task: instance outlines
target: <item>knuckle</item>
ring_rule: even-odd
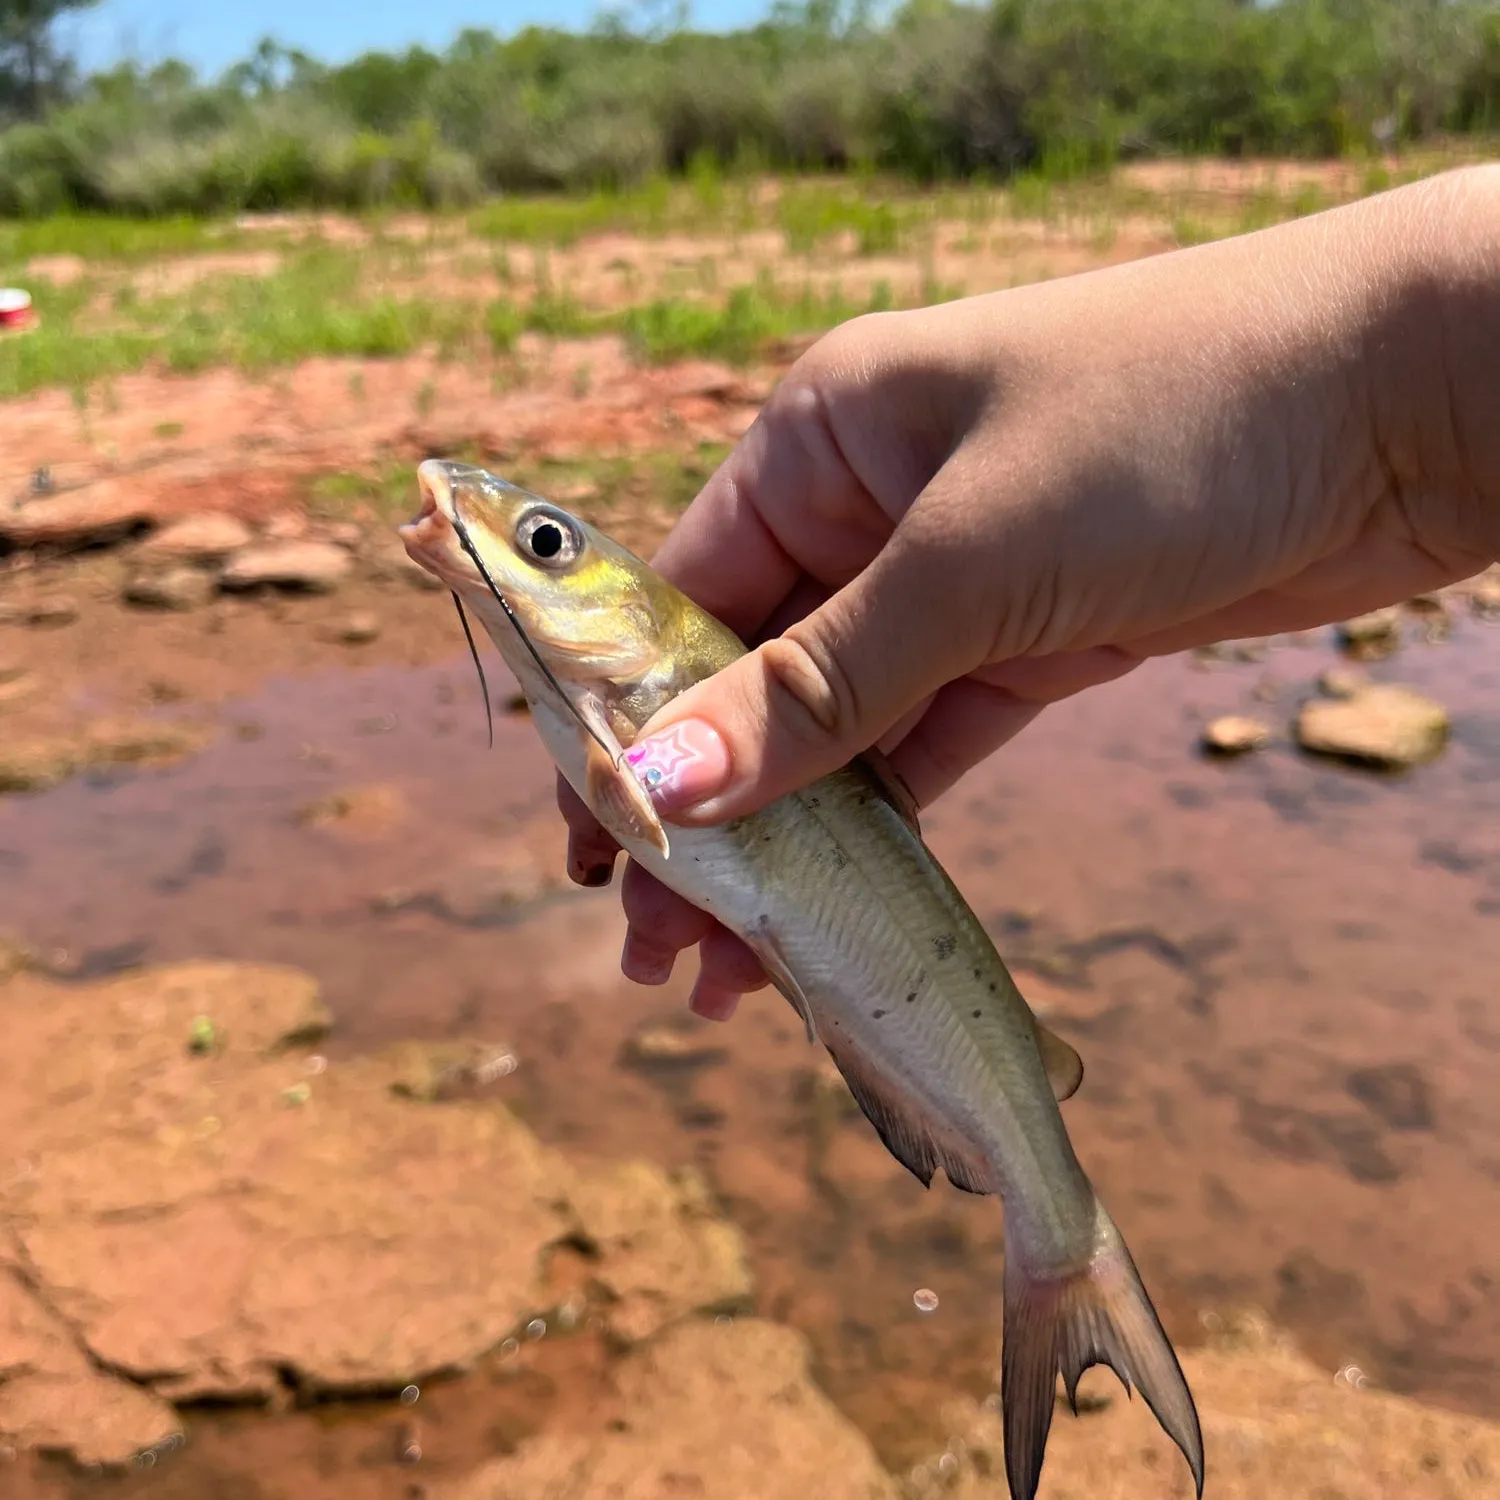
[[[852,682],[835,655],[823,647],[815,632],[799,621],[782,634],[759,647],[766,675],[767,700],[772,716],[796,737],[812,744],[830,740],[843,743],[861,722],[858,699]]]

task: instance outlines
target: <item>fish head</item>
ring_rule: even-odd
[[[665,835],[621,756],[643,726],[668,700],[745,650],[736,638],[641,559],[579,516],[478,466],[429,458],[416,471],[422,504],[417,515],[398,529],[409,556],[443,583],[480,622],[521,685],[553,758],[596,815],[622,842],[644,829],[650,843],[665,851]]]
[[[399,530],[409,556],[439,579],[474,613],[529,693],[540,667],[550,672],[557,686],[623,686],[648,675],[660,663],[666,641],[655,576],[646,564],[577,515],[480,467],[430,458],[417,468],[421,510]]]

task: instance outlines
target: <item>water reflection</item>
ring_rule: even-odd
[[[927,817],[930,839],[1013,963],[1024,991],[1084,1053],[1086,1082],[1064,1109],[1081,1156],[1129,1240],[1173,1337],[1191,1344],[1206,1312],[1240,1301],[1261,1304],[1332,1371],[1352,1367],[1379,1383],[1484,1413],[1500,1408],[1500,1304],[1494,1246],[1500,1236],[1500,1022],[1491,981],[1500,953],[1500,656],[1485,629],[1463,625],[1450,645],[1407,649],[1371,674],[1420,686],[1453,710],[1453,741],[1439,762],[1404,776],[1373,776],[1307,760],[1282,743],[1239,761],[1205,761],[1193,750],[1203,718],[1250,708],[1283,725],[1332,654],[1290,646],[1252,664],[1161,662],[1055,710]],[[628,986],[616,971],[623,928],[614,894],[537,886],[537,868],[561,875],[564,839],[550,807],[551,770],[526,719],[499,718],[493,753],[461,661],[448,672],[393,670],[276,683],[226,716],[225,733],[196,761],[166,772],[116,775],[9,802],[0,829],[0,904],[5,924],[79,973],[198,955],[286,961],[316,973],[337,1016],[329,1061],[407,1037],[476,1040],[489,1049],[467,1083],[504,1098],[545,1136],[578,1153],[635,1153],[703,1168],[753,1245],[763,1311],[811,1333],[824,1384],[896,1464],[928,1449],[940,1393],[992,1389],[1000,1328],[1001,1215],[939,1182],[928,1194],[885,1154],[778,997],[755,996],[732,1026],[718,1029],[683,1015],[690,963],[664,991]]]

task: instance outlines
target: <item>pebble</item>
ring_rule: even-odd
[[[25,623],[32,626],[51,627],[67,625],[77,620],[79,611],[76,601],[64,594],[36,600],[24,610],[23,617]]]
[[[219,587],[230,590],[247,590],[268,585],[310,592],[327,593],[333,591],[351,569],[351,559],[347,550],[332,543],[313,541],[271,541],[248,545],[230,558],[219,576]]]
[[[623,1053],[625,1062],[646,1067],[688,1067],[722,1061],[726,1051],[707,1035],[696,1034],[694,1030],[668,1025],[648,1025],[635,1032],[624,1044]]]
[[[1350,654],[1363,659],[1378,659],[1394,652],[1400,645],[1401,610],[1394,606],[1365,613],[1344,621],[1336,628],[1342,645]]]
[[[212,512],[186,516],[168,523],[144,542],[139,550],[142,556],[177,559],[187,562],[215,563],[252,542],[250,528],[236,517]]]
[[[1303,704],[1295,722],[1295,734],[1300,745],[1306,750],[1388,767],[1415,765],[1432,757],[1445,743],[1450,721],[1444,708],[1409,688],[1392,685],[1370,685],[1344,699],[1314,699]]]
[[[355,611],[330,625],[328,633],[331,638],[343,644],[364,644],[376,640],[381,632],[381,620],[373,611]]]
[[[347,521],[330,523],[322,529],[328,540],[351,551],[356,551],[360,547],[364,534],[362,528],[356,523]]]
[[[1263,723],[1251,717],[1239,715],[1229,715],[1217,718],[1206,726],[1202,738],[1204,748],[1214,753],[1224,755],[1238,755],[1261,747],[1269,740],[1269,730]]]
[[[1489,619],[1500,618],[1500,577],[1492,573],[1487,573],[1476,580],[1468,589],[1468,594],[1471,611],[1482,618]]]
[[[187,610],[206,604],[214,592],[213,580],[199,569],[185,565],[136,574],[126,582],[121,595],[126,602],[140,607],[176,610]]]
[[[284,512],[270,518],[261,529],[266,539],[287,541],[303,539],[308,533],[308,524],[305,516],[292,512]]]
[[[1355,668],[1334,666],[1325,670],[1318,679],[1319,690],[1327,697],[1335,699],[1348,699],[1368,686],[1370,681],[1364,673]]]

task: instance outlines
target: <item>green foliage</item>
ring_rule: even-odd
[[[1333,154],[1500,126],[1500,4],[1495,0],[998,0],[909,0],[878,25],[869,6],[810,0],[735,34],[702,34],[674,28],[670,4],[657,24],[636,32],[614,16],[584,36],[531,27],[507,39],[468,30],[441,54],[417,48],[327,67],[265,41],[248,61],[207,83],[176,62],[147,70],[125,65],[64,88],[49,74],[54,105],[41,121],[0,129],[0,217],[103,210],[146,216],[307,207],[454,206],[489,199],[487,231],[504,238],[536,228],[512,223],[504,194],[563,190],[592,196],[559,209],[584,231],[628,209],[646,218],[667,199],[666,179],[687,177],[707,212],[726,177],[745,169],[895,172],[920,179],[1027,174],[1032,196],[1130,155],[1187,152]],[[895,232],[891,223],[852,226],[874,252]],[[1,21],[21,0],[0,0]]]

